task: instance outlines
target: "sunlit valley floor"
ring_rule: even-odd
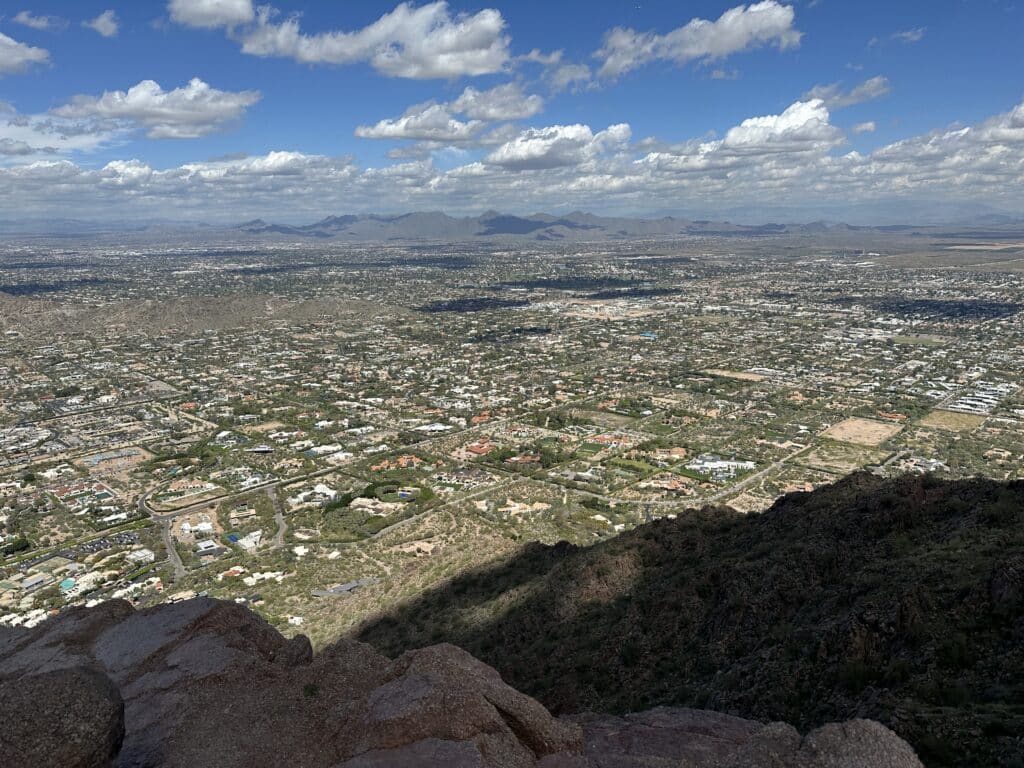
[[[182,246],[92,244],[79,250],[35,242],[6,249],[0,296],[0,548],[0,623],[37,626],[61,608],[123,597],[142,607],[202,594],[244,603],[288,636],[305,633],[317,648],[356,634],[392,652],[442,641],[459,642],[555,710],[642,708],[664,703],[706,706],[802,724],[866,714],[890,723],[939,764],[979,754],[942,712],[975,711],[970,729],[989,729],[994,750],[1022,716],[1010,703],[1021,683],[984,665],[1021,644],[1003,610],[1020,596],[1018,478],[1024,474],[1024,333],[1020,238],[996,249],[949,231],[913,234],[844,230],[836,232],[741,233],[645,241],[553,244],[355,245],[232,242]],[[668,552],[681,575],[711,559],[752,569],[733,585],[728,576],[662,605],[642,581]],[[891,625],[915,605],[929,627],[944,620],[934,609],[992,584],[1009,585],[978,612],[966,611],[949,647]],[[822,517],[841,508],[842,526],[819,528],[801,517],[806,542],[761,530],[800,506],[790,497],[762,518],[778,498],[823,487]],[[617,699],[578,671],[559,666],[558,647],[638,683]],[[760,649],[650,618],[685,614],[772,641]],[[825,661],[806,670],[839,692],[829,699],[803,683],[787,691],[774,677],[822,646]],[[782,658],[760,684],[778,695],[742,699],[745,657],[759,651]],[[906,517],[905,500],[959,495],[945,481],[979,475],[1008,485],[963,486],[961,502],[933,501],[935,520]],[[601,627],[614,646],[591,637],[582,651],[551,628],[571,619]],[[662,669],[670,651],[692,665],[664,675],[686,687],[646,685],[632,668]],[[877,513],[885,519],[854,562],[835,550]],[[776,612],[741,611],[732,587],[760,594]],[[951,590],[932,604],[912,576],[929,574]],[[671,643],[688,634],[720,656],[687,656]],[[667,535],[665,553],[629,553],[649,532]],[[590,558],[580,552],[613,553],[597,571],[559,572]],[[891,591],[883,560],[907,568],[906,590]],[[848,572],[857,576],[842,596],[813,591]],[[532,646],[500,622],[521,612]],[[661,635],[616,631],[617,616]],[[615,610],[582,620],[591,601]],[[824,608],[820,616],[801,613],[803,600]],[[801,713],[794,702],[802,696],[816,703]],[[725,678],[700,677],[717,664]],[[691,551],[683,530],[696,525]]]

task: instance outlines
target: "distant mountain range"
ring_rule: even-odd
[[[783,234],[789,232],[819,231],[836,225],[804,225],[764,224],[755,226],[668,217],[649,219],[602,217],[577,211],[563,216],[543,214],[520,216],[489,211],[475,217],[453,217],[441,212],[427,212],[388,216],[372,214],[330,216],[310,225],[296,226],[274,224],[258,219],[239,224],[237,230],[251,235],[341,239],[349,241],[455,241],[485,239],[526,239],[543,242],[583,240],[621,240],[642,237],[659,237],[683,235],[753,236]]]
[[[640,238],[684,236],[749,237],[790,234],[819,235],[867,231],[883,233],[912,235],[916,232],[956,234],[954,226],[914,225],[857,226],[826,221],[797,224],[788,223],[740,224],[718,220],[678,218],[670,216],[648,219],[599,216],[578,211],[561,216],[540,213],[524,216],[489,211],[474,217],[454,217],[441,212],[422,212],[393,215],[364,214],[330,216],[309,225],[283,225],[256,219],[238,225],[234,231],[261,237],[332,239],[354,242],[449,242],[483,240],[528,240],[540,242],[611,241]],[[1024,237],[1024,222],[1007,216],[985,216],[972,220],[972,237]]]
[[[57,239],[90,238],[147,241],[154,238],[201,242],[250,237],[262,239],[324,239],[352,242],[439,242],[525,240],[539,242],[612,241],[654,237],[703,236],[837,235],[865,232],[1007,238],[1024,238],[1024,218],[1003,212],[963,209],[959,214],[945,207],[929,215],[920,211],[905,219],[909,224],[873,211],[849,208],[850,220],[873,223],[843,224],[843,210],[767,207],[753,211],[727,209],[710,218],[674,215],[646,218],[602,216],[578,211],[563,215],[537,213],[526,216],[490,211],[477,216],[455,217],[439,211],[389,215],[369,214],[332,215],[310,224],[275,223],[258,218],[237,225],[163,219],[97,221],[63,218],[0,219],[0,237]],[[817,220],[810,220],[814,213],[822,214]]]

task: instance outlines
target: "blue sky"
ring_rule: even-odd
[[[89,217],[108,216],[113,204],[121,216],[219,219],[257,215],[306,220],[328,213],[438,209],[470,213],[494,207],[521,212],[575,208],[632,214],[726,210],[763,205],[917,205],[938,202],[1024,213],[1024,11],[1011,0],[884,1],[618,2],[411,3],[219,0],[13,2],[0,20],[0,219],[62,212]]]

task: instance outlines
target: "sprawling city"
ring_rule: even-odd
[[[0,768],[1024,768],[1024,6],[1009,0],[635,0],[617,3],[588,0],[23,0],[0,9]]]
[[[1020,232],[887,234],[870,231],[811,234],[699,236],[618,243],[349,246],[238,243],[213,249],[23,247],[5,256],[2,307],[2,605],[5,624],[32,626],[63,606],[120,597],[142,606],[205,594],[245,602],[285,633],[303,631],[322,643],[388,605],[528,541],[589,543],[688,507],[721,504],[743,513],[761,512],[786,492],[808,491],[862,469],[886,477],[908,472],[1014,479],[1024,475],[1024,289],[1019,278],[1024,250]]]

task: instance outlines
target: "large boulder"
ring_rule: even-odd
[[[390,758],[399,763],[415,755],[422,765],[473,765],[507,768],[532,768],[539,757],[560,752],[581,752],[583,744],[580,727],[554,719],[541,704],[507,686],[495,671],[462,650],[450,645],[439,645],[407,653],[387,666],[384,683],[370,692],[352,714],[350,721],[355,738],[347,746],[360,757],[345,766],[372,765]]]
[[[239,605],[204,598],[137,611],[119,601],[65,612],[33,629],[0,634],[0,765],[24,768],[97,768],[112,763],[118,768],[409,768],[750,768],[920,768],[911,749],[883,726],[863,720],[823,728],[802,739],[790,726],[762,724],[711,712],[664,708],[624,716],[586,715],[557,720],[538,702],[506,685],[496,671],[452,644],[410,651],[392,661],[368,645],[345,639],[314,656],[307,638],[286,639],[260,617]]]
[[[71,609],[29,631],[5,633],[0,658],[0,685],[19,687],[37,671],[67,674],[87,664],[103,672],[124,701],[124,740],[115,764],[122,767],[269,768],[287,764],[296,768],[325,768],[336,765],[403,764],[478,765],[482,768],[531,768],[542,755],[583,749],[580,727],[555,719],[539,703],[505,685],[495,671],[452,645],[416,650],[392,661],[362,642],[342,641],[314,657],[306,637],[287,640],[257,615],[234,603],[202,598],[138,611],[116,600],[93,609]],[[0,760],[0,765],[43,766],[43,762]]]
[[[124,733],[124,706],[117,688],[107,676],[97,670],[85,667],[71,667],[0,682],[0,765],[30,768],[106,768],[119,751]]]
[[[795,768],[924,768],[911,747],[888,728],[874,721],[856,719],[841,723],[831,723],[811,732],[802,742]]]
[[[542,760],[539,768],[924,768],[912,749],[889,729],[873,721],[859,720],[827,725],[802,738],[795,729],[784,723],[763,724],[713,712],[680,708],[659,708],[645,712],[618,716],[587,714],[573,717],[583,727],[586,744],[585,757],[561,755]]]

